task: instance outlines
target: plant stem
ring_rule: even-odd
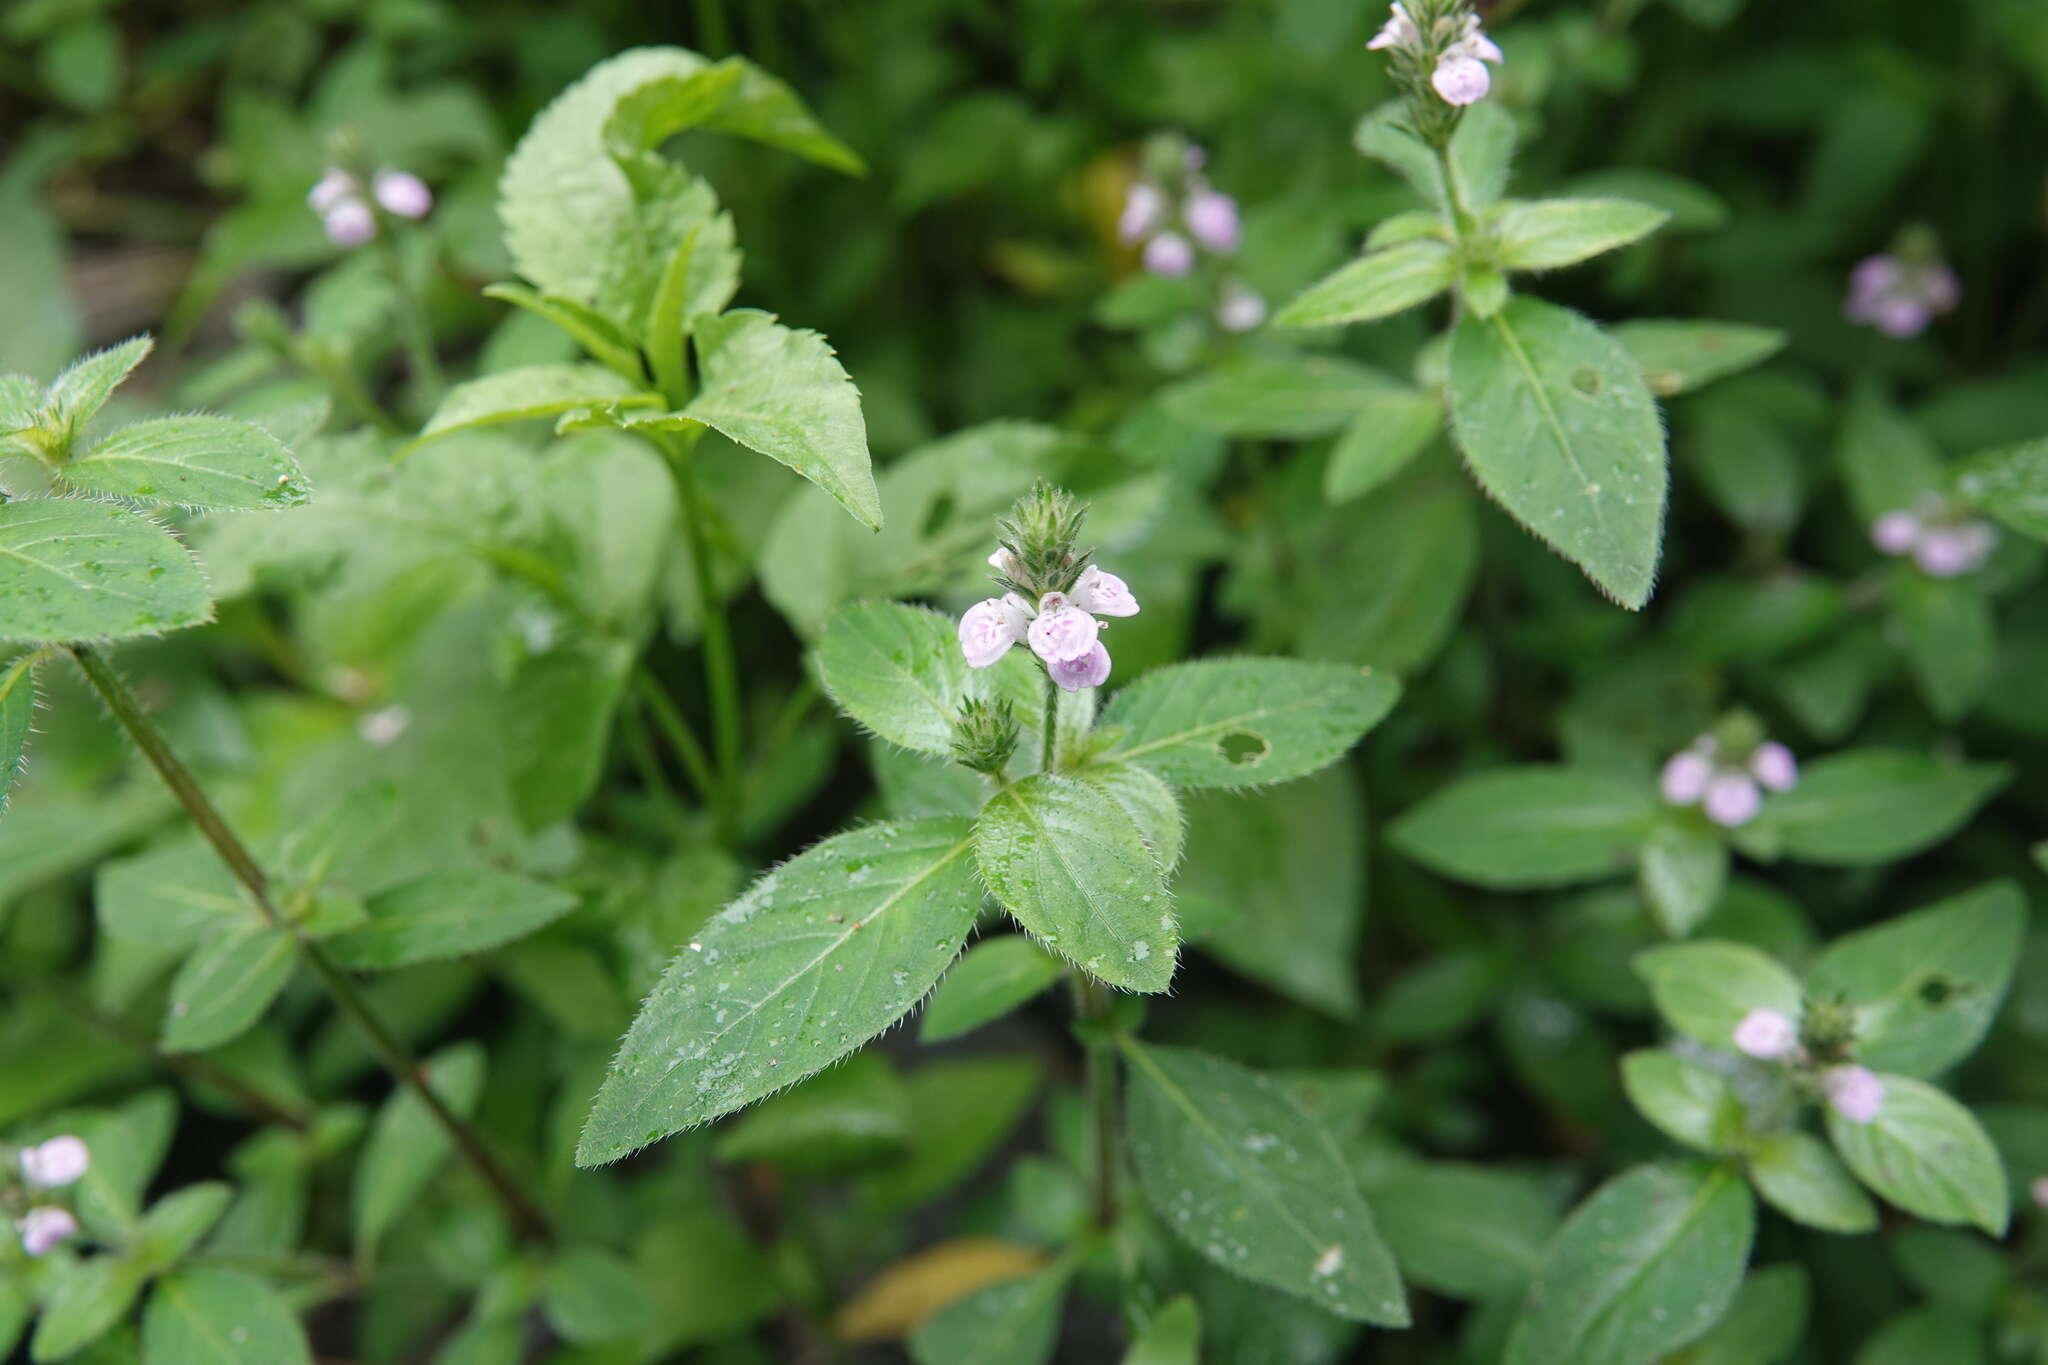
[[[1117,1060],[1110,1036],[1113,1029],[1108,992],[1102,984],[1084,973],[1075,973],[1076,1010],[1080,1019],[1087,1025],[1085,1082],[1094,1140],[1092,1215],[1094,1227],[1105,1231],[1116,1225],[1118,1210],[1116,1140]]]
[[[1045,683],[1045,697],[1042,726],[1041,772],[1050,773],[1054,769],[1057,750],[1057,688],[1049,675]]]
[[[636,684],[643,701],[684,767],[701,801],[715,805],[718,799],[717,782],[705,750],[688,723],[653,673],[643,662],[636,669]]]
[[[438,405],[445,389],[431,331],[422,302],[411,286],[394,234],[396,220],[380,212],[376,241],[381,260],[398,298],[398,307],[413,376],[431,408]]]
[[[729,833],[736,818],[742,759],[742,716],[735,659],[725,607],[716,589],[709,543],[709,515],[695,465],[694,448],[702,428],[690,433],[659,433],[656,442],[666,458],[676,484],[686,543],[691,559],[713,726],[713,746],[718,777],[716,806],[721,830]]]
[[[273,929],[289,934],[300,956],[326,986],[339,1008],[353,1019],[398,1082],[411,1086],[433,1117],[506,1208],[516,1227],[533,1240],[553,1240],[547,1218],[497,1161],[473,1127],[450,1110],[431,1087],[421,1066],[373,1010],[351,979],[297,923],[280,913],[269,894],[268,878],[111,665],[93,648],[75,645],[70,652],[87,679]]]

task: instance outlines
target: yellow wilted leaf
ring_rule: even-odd
[[[884,1268],[856,1295],[841,1306],[834,1318],[834,1330],[843,1341],[858,1342],[903,1337],[933,1314],[979,1289],[1028,1275],[1046,1264],[1046,1256],[1036,1249],[988,1237],[962,1237],[944,1241]]]

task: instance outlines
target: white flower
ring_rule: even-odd
[[[1439,96],[1453,106],[1468,106],[1483,98],[1490,90],[1490,74],[1480,58],[1448,54],[1440,59],[1432,75],[1431,84]]]
[[[1261,294],[1236,281],[1230,281],[1224,286],[1216,314],[1218,323],[1227,331],[1241,333],[1255,329],[1264,322],[1267,311],[1266,301]]]
[[[1397,1],[1391,5],[1391,15],[1382,28],[1367,44],[1369,50],[1379,50],[1397,47],[1413,50],[1419,48],[1422,42],[1420,32],[1403,5]]]
[[[1146,238],[1158,227],[1164,216],[1166,208],[1165,194],[1156,186],[1146,181],[1137,181],[1130,186],[1118,222],[1118,239],[1126,244],[1134,244]]]
[[[1763,1060],[1777,1060],[1789,1055],[1797,1044],[1797,1031],[1791,1019],[1777,1009],[1757,1008],[1748,1012],[1733,1030],[1733,1042],[1741,1052]]]
[[[987,599],[969,608],[958,624],[958,638],[968,665],[977,669],[991,666],[1004,657],[1012,646],[1025,640],[1031,613],[1022,597],[1012,593],[1000,598]]]
[[[1116,617],[1129,617],[1139,613],[1139,605],[1124,580],[1091,564],[1080,574],[1069,597],[1072,605],[1087,613]]]
[[[1866,1124],[1875,1120],[1881,1112],[1886,1093],[1883,1081],[1874,1073],[1861,1065],[1842,1065],[1830,1069],[1823,1078],[1823,1089],[1829,1103],[1841,1117],[1855,1123]]]
[[[383,169],[377,173],[373,183],[373,193],[377,203],[389,212],[410,219],[424,218],[433,206],[433,193],[419,177],[408,172]]]
[[[18,1160],[24,1179],[31,1187],[52,1188],[68,1185],[80,1179],[89,1168],[90,1154],[86,1143],[77,1136],[66,1135],[51,1138],[40,1144],[20,1151]]]
[[[1028,640],[1034,652],[1048,664],[1068,663],[1080,659],[1096,646],[1100,625],[1091,614],[1072,604],[1069,598],[1059,592],[1047,592],[1040,600],[1037,614],[1028,627]]]
[[[78,1226],[72,1214],[64,1208],[52,1206],[30,1208],[18,1225],[22,1248],[30,1257],[44,1256],[77,1233]]]

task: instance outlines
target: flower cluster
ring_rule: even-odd
[[[1890,338],[1903,339],[1920,335],[1935,317],[1953,310],[1959,300],[1959,284],[1953,270],[1938,258],[1914,259],[1902,254],[1881,253],[1864,259],[1852,271],[1844,313],[1850,321],[1872,326]]]
[[[22,1249],[33,1258],[45,1255],[78,1233],[78,1223],[69,1209],[47,1199],[49,1192],[74,1184],[85,1175],[91,1162],[87,1144],[77,1136],[63,1135],[20,1150],[13,1162],[19,1173],[21,1192],[32,1203],[15,1222]]]
[[[1930,505],[1914,511],[1896,510],[1880,516],[1871,529],[1872,544],[1884,554],[1894,556],[1910,555],[1921,570],[1934,578],[1951,578],[1975,571],[1986,561],[1997,544],[1997,533],[1989,523],[1964,516],[1945,506]]]
[[[1108,679],[1112,659],[1098,635],[1107,625],[1097,617],[1129,617],[1139,613],[1139,605],[1123,580],[1093,564],[1074,544],[1084,512],[1066,493],[1041,485],[1021,499],[1014,514],[1000,523],[1001,545],[988,559],[1005,594],[978,602],[961,617],[957,635],[968,666],[978,669],[993,666],[1016,644],[1028,644],[1053,682],[1069,692],[1099,686]]]
[[[321,216],[327,237],[338,246],[353,248],[375,238],[379,225],[373,204],[391,214],[410,219],[424,218],[431,210],[434,198],[428,186],[415,174],[386,168],[376,172],[366,187],[358,176],[341,169],[331,167],[307,195],[308,207]]]
[[[1873,1122],[1881,1112],[1886,1093],[1882,1079],[1863,1065],[1844,1063],[1828,1066],[1818,1074],[1820,1089],[1828,1104],[1847,1121],[1864,1124]],[[1764,1061],[1806,1060],[1795,1023],[1782,1012],[1768,1007],[1751,1009],[1735,1026],[1731,1038],[1737,1050]]]
[[[1201,172],[1207,160],[1204,148],[1165,137],[1147,149],[1145,173],[1131,183],[1116,225],[1120,242],[1140,248],[1144,269],[1156,276],[1180,279],[1194,270],[1202,253],[1225,259],[1236,253],[1243,236],[1236,199],[1212,187]],[[1235,279],[1227,279],[1222,285],[1215,315],[1220,325],[1233,332],[1249,331],[1264,321],[1267,307],[1263,296]]]
[[[1675,806],[1699,805],[1709,820],[1725,828],[1740,827],[1756,817],[1761,807],[1763,791],[1786,792],[1798,784],[1798,763],[1789,749],[1773,740],[1748,744],[1745,751],[1713,734],[1704,734],[1665,763],[1659,783],[1665,800]]]
[[[1478,16],[1454,4],[1434,13],[1426,4],[1418,3],[1414,7],[1424,13],[1419,23],[1406,2],[1394,0],[1390,18],[1367,46],[1373,50],[1390,50],[1429,72],[1429,85],[1439,99],[1454,107],[1466,107],[1485,97],[1491,89],[1491,75],[1486,64],[1500,64],[1505,60],[1499,47],[1481,31]]]

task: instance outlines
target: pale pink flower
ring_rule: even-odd
[[[1160,277],[1175,278],[1184,276],[1192,269],[1195,259],[1194,248],[1185,236],[1171,230],[1160,232],[1146,244],[1143,254],[1143,262],[1147,271]]]
[[[970,607],[958,623],[958,638],[969,667],[977,669],[991,666],[1004,657],[1012,646],[1025,640],[1030,617],[1027,605],[1015,594],[1007,594],[1002,598],[989,598]]]
[[[89,1168],[90,1154],[86,1143],[77,1136],[66,1135],[51,1138],[36,1146],[24,1149],[19,1154],[18,1161],[26,1184],[38,1188],[55,1188],[71,1184],[81,1178]]]
[[[2030,1182],[2029,1189],[2030,1196],[2036,1206],[2048,1212],[2048,1175],[2037,1176]]]
[[[1421,34],[1403,5],[1397,1],[1391,5],[1391,16],[1367,45],[1369,51],[1400,47],[1412,50],[1420,47],[1422,43]]]
[[[39,1257],[47,1254],[59,1245],[77,1234],[79,1226],[72,1214],[64,1208],[53,1206],[42,1206],[29,1209],[18,1224],[21,1246],[30,1257]]]
[[[1108,679],[1111,669],[1111,658],[1105,646],[1097,639],[1088,651],[1074,659],[1049,663],[1048,672],[1054,682],[1063,689],[1070,692],[1099,686]]]
[[[373,183],[373,193],[377,203],[390,213],[410,219],[422,219],[432,210],[433,198],[431,190],[419,177],[408,172],[387,169],[378,172]]]
[[[347,248],[360,246],[374,238],[377,230],[376,220],[372,209],[361,201],[352,197],[341,200],[324,214],[323,224],[326,235],[335,245]]]
[[[1097,565],[1089,565],[1078,577],[1069,598],[1071,604],[1084,612],[1102,616],[1127,617],[1139,614],[1140,606],[1124,581],[1116,575],[1105,572]]]
[[[1923,572],[1935,578],[1952,578],[1980,568],[1995,546],[1996,535],[1986,523],[1968,522],[1957,525],[1931,528],[1924,531],[1914,548],[1914,559]]]
[[[1866,258],[1851,271],[1849,294],[1843,310],[1850,321],[1868,324],[1896,340],[1912,337],[1924,330],[1935,316],[1951,311],[1959,301],[1960,287],[1953,270],[1940,261],[1908,261],[1887,253]]]
[[[1872,526],[1871,537],[1876,548],[1886,555],[1902,555],[1912,551],[1923,531],[1921,520],[1911,512],[1894,510],[1881,515]]]
[[[1660,785],[1664,799],[1670,804],[1682,806],[1695,804],[1701,799],[1714,775],[1713,765],[1707,757],[1696,750],[1688,749],[1672,756],[1665,765],[1660,776]]]
[[[1450,52],[1440,59],[1431,77],[1432,87],[1445,102],[1454,106],[1468,106],[1485,97],[1490,89],[1491,75],[1481,58]]]
[[[1164,193],[1156,186],[1148,182],[1140,181],[1130,185],[1118,223],[1118,238],[1126,244],[1134,244],[1150,235],[1159,225],[1165,215],[1166,201]]]
[[[1743,773],[1725,770],[1716,774],[1707,785],[1701,806],[1709,820],[1728,829],[1745,825],[1755,817],[1761,807],[1761,794],[1755,780]]]
[[[1779,1010],[1760,1007],[1749,1011],[1736,1026],[1732,1035],[1735,1046],[1744,1053],[1763,1060],[1778,1060],[1790,1054],[1797,1044],[1797,1030],[1791,1019]]]
[[[1029,643],[1036,654],[1048,664],[1067,663],[1080,659],[1096,646],[1100,623],[1088,612],[1076,606],[1063,594],[1050,591],[1041,598],[1036,616],[1030,623],[1028,630]]]
[[[338,169],[329,169],[308,193],[306,203],[317,214],[324,215],[344,199],[358,196],[358,189],[353,178]]]
[[[1798,767],[1796,758],[1786,746],[1775,741],[1764,741],[1752,752],[1749,763],[1749,771],[1765,789],[1774,792],[1790,791],[1796,784],[1798,779]]]
[[[1266,301],[1261,294],[1235,281],[1230,281],[1224,286],[1216,314],[1218,323],[1227,331],[1237,333],[1251,331],[1262,324],[1267,314]]]
[[[1214,253],[1229,254],[1237,250],[1241,235],[1238,207],[1233,197],[1215,190],[1204,188],[1191,194],[1183,208],[1183,218],[1190,233],[1199,244]]]
[[[1883,1080],[1867,1068],[1853,1064],[1833,1067],[1823,1076],[1822,1086],[1828,1102],[1841,1117],[1855,1123],[1866,1124],[1875,1120],[1881,1112],[1886,1093]]]

